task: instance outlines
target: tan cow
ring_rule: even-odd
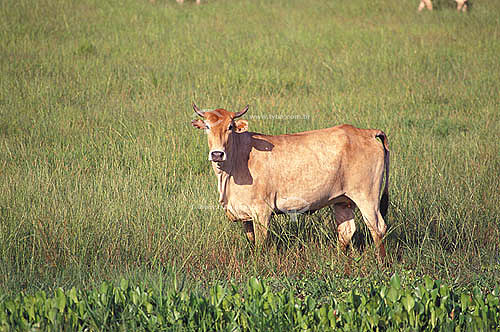
[[[178,3],[183,4],[184,2],[184,0],[176,0],[177,2]],[[196,4],[200,4],[201,2],[201,0],[196,0]]]
[[[247,112],[248,106],[238,113],[230,112],[223,109],[203,111],[193,104],[194,111],[203,119],[192,120],[192,126],[206,131],[210,151],[208,157],[211,162],[218,181],[219,200],[231,221],[242,221],[248,238],[251,242],[263,243],[267,236],[270,219],[273,213],[285,213],[314,211],[333,204],[340,245],[345,250],[355,232],[354,207],[358,207],[373,238],[378,251],[379,262],[386,256],[383,241],[386,230],[384,219],[388,206],[389,156],[387,136],[380,130],[359,129],[349,125],[344,125],[318,130],[275,136],[248,132],[248,121],[236,119]],[[381,200],[380,195],[385,172],[385,186]]]
[[[431,0],[421,0],[418,9],[418,11],[422,11],[425,7],[426,8],[429,10],[433,10],[433,6]],[[468,5],[467,0],[455,0],[457,3],[457,10],[459,11],[463,11],[463,12],[467,11]]]

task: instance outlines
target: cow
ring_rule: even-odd
[[[175,0],[178,2],[176,3],[183,4],[184,2],[184,0]],[[201,0],[196,0],[196,4],[200,4],[201,2]]]
[[[273,214],[300,212],[312,212],[327,206],[333,206],[340,247],[345,252],[356,229],[354,221],[354,208],[359,209],[374,241],[379,262],[383,261],[385,254],[383,239],[386,232],[384,218],[387,212],[389,201],[388,189],[389,183],[389,153],[387,136],[382,130],[360,129],[346,124],[330,128],[273,136],[248,131],[248,121],[239,118],[248,111],[248,104],[242,111],[232,112],[221,108],[213,110],[201,110],[193,103],[193,110],[200,117],[191,121],[193,127],[206,131],[209,148],[208,159],[217,178],[219,201],[230,220],[242,222],[248,241],[259,246],[264,243],[267,237],[270,219]],[[385,172],[385,186],[380,196]]]
[[[429,10],[433,10],[433,6],[431,0],[421,0],[418,9],[418,11],[422,11],[425,7],[426,8]],[[457,10],[459,11],[466,12],[468,7],[468,1],[466,0],[455,0],[457,3]]]

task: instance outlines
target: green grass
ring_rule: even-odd
[[[273,1],[213,0],[197,6],[187,2],[181,6],[173,1],[124,0],[120,1],[5,0],[0,3],[0,243],[0,287],[9,291],[85,287],[108,279],[117,280],[124,276],[146,281],[165,269],[186,277],[190,287],[205,289],[210,282],[230,280],[245,281],[252,275],[274,278],[285,287],[297,286],[305,277],[315,281],[305,290],[312,294],[321,282],[344,278],[386,279],[397,269],[417,276],[426,274],[464,288],[475,284],[488,289],[500,282],[500,60],[500,2],[492,0],[478,1],[465,16],[446,6],[433,12],[416,13],[417,1],[367,0],[335,1],[277,0]],[[208,150],[205,136],[188,125],[194,116],[190,105],[194,101],[202,108],[222,107],[235,111],[249,103],[250,130],[273,134],[288,133],[348,123],[362,127],[383,129],[388,135],[391,152],[391,200],[387,223],[388,267],[378,267],[368,233],[359,218],[350,277],[344,274],[345,257],[338,252],[335,232],[330,229],[331,212],[327,209],[295,222],[283,217],[274,218],[272,246],[265,252],[252,252],[238,224],[230,223],[217,203],[216,181],[206,156]],[[273,118],[269,115],[298,116],[302,119]]]

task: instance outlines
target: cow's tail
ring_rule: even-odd
[[[383,131],[377,130],[376,137],[380,138],[383,144],[384,150],[384,154],[385,176],[385,185],[382,196],[380,202],[380,213],[384,219],[388,211],[389,201],[389,191],[388,193],[389,186],[389,157],[390,153],[388,147],[388,140],[386,135]]]

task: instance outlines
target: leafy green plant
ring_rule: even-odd
[[[102,1],[24,0],[2,0],[0,7],[0,261],[0,288],[11,295],[45,290],[50,295],[59,287],[92,288],[105,280],[169,278],[163,271],[174,267],[176,274],[186,275],[186,287],[197,291],[225,279],[245,283],[254,275],[272,279],[271,286],[289,283],[298,299],[312,297],[322,306],[332,292],[336,297],[351,288],[366,291],[357,278],[387,279],[391,272],[410,268],[416,276],[428,274],[456,287],[491,289],[500,282],[500,190],[500,158],[500,96],[498,92],[500,41],[498,37],[500,1],[481,1],[466,15],[457,15],[455,9],[416,14],[416,0],[343,1],[321,0],[230,0],[203,1],[202,6],[179,6],[175,1],[113,0]],[[295,219],[277,216],[273,221],[271,248],[258,253],[251,250],[239,224],[228,221],[218,201],[215,177],[207,158],[206,137],[189,129],[193,115],[191,102],[207,108],[222,107],[233,110],[250,103],[248,116],[250,131],[279,134],[318,129],[345,123],[384,130],[389,137],[391,153],[390,203],[386,241],[389,272],[378,270],[367,230],[358,213],[351,261],[337,250],[337,232],[332,212],[327,209]],[[98,321],[110,321],[105,312],[93,312]],[[351,270],[351,276],[344,276],[346,264]]]
[[[132,283],[124,278],[117,286],[104,282],[96,289],[89,291],[57,289],[51,297],[44,292],[38,292],[34,296],[22,294],[12,297],[3,297],[0,302],[0,330],[71,330],[75,331],[122,330],[134,330],[191,329],[205,331],[219,331],[298,330],[321,331],[338,329],[348,331],[398,331],[403,330],[426,331],[469,330],[492,330],[500,328],[500,288],[496,288],[490,293],[486,294],[476,287],[470,292],[455,292],[445,284],[427,277],[414,286],[402,287],[400,276],[395,273],[388,284],[376,286],[371,283],[369,292],[361,292],[357,289],[350,290],[341,300],[331,297],[321,303],[310,296],[300,298],[291,291],[283,290],[274,293],[268,283],[252,276],[244,287],[213,285],[205,295],[174,288],[158,292]]]

